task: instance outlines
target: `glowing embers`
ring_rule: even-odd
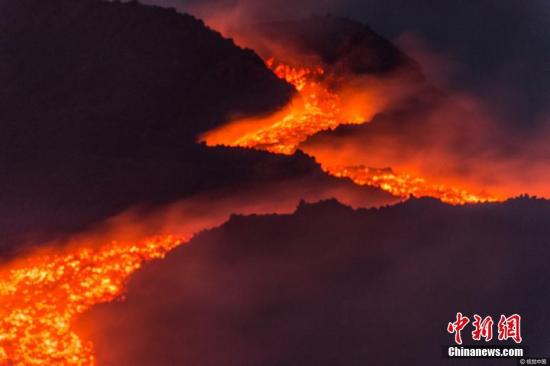
[[[411,196],[418,197],[425,197],[425,196],[437,198],[444,202],[452,204],[458,204],[482,202],[494,202],[499,199],[487,194],[473,194],[464,189],[460,189],[439,184],[432,184],[428,182],[423,178],[415,177],[405,174],[396,174],[392,169],[388,168],[383,169],[369,168],[362,166],[335,166],[327,167],[323,166],[324,171],[336,177],[345,177],[350,179],[358,185],[366,185],[378,187],[396,196],[405,197]]]
[[[96,304],[112,301],[122,294],[127,277],[143,265],[144,261],[162,257],[171,249],[184,241],[180,238],[167,236],[152,238],[141,242],[127,243],[115,242],[96,249],[78,248],[71,251],[33,256],[4,267],[0,272],[0,366],[61,365],[95,365],[92,342],[84,342],[71,328],[71,321],[77,316]]]
[[[247,118],[235,121],[203,135],[201,139],[209,146],[214,146],[218,145],[253,148],[281,154],[293,154],[300,143],[316,133],[325,130],[332,130],[342,124],[360,124],[365,122],[368,117],[354,110],[352,114],[346,113],[347,108],[342,108],[342,104],[338,95],[323,84],[322,77],[325,71],[320,67],[293,67],[268,59],[265,64],[279,77],[294,85],[298,93],[284,109],[268,116]]]

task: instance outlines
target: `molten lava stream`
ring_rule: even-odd
[[[71,323],[77,316],[96,304],[108,302],[118,298],[123,293],[125,282],[132,273],[141,267],[145,261],[163,257],[171,249],[185,241],[181,238],[165,236],[132,243],[113,242],[100,248],[73,248],[73,250],[32,256],[13,263],[0,270],[0,366],[64,365],[95,366],[92,344],[81,339],[71,328]]]
[[[235,121],[205,134],[200,138],[209,146],[219,145],[252,148],[282,154],[293,154],[301,143],[319,131],[332,130],[343,124],[364,124],[382,108],[380,101],[358,107],[350,103],[345,103],[337,93],[324,85],[322,78],[326,72],[320,67],[294,67],[276,62],[270,57],[265,63],[278,77],[292,84],[298,92],[297,96],[281,111],[266,117],[250,118]],[[381,169],[352,165],[326,165],[320,156],[314,156],[325,172],[333,176],[349,178],[356,184],[374,186],[400,197],[417,196],[431,196],[451,204],[456,204],[498,201],[497,197],[487,194],[474,194],[464,189],[428,182],[423,178]]]
[[[324,171],[334,176],[348,178],[358,185],[366,185],[379,187],[395,196],[406,197],[410,196],[421,197],[434,197],[439,199],[444,202],[455,205],[467,203],[486,202],[494,202],[499,200],[493,196],[486,194],[473,194],[463,189],[441,185],[428,183],[425,179],[403,174],[396,174],[390,169],[375,169],[362,166],[322,166]]]
[[[92,343],[81,340],[71,327],[71,323],[77,316],[96,304],[112,301],[122,295],[127,278],[142,265],[144,261],[162,257],[170,250],[185,240],[166,236],[133,243],[114,242],[98,249],[82,248],[50,254],[36,255],[9,265],[0,270],[0,366],[65,365],[89,366],[95,364]],[[204,135],[203,140],[209,145],[239,146],[259,149],[281,154],[292,154],[302,142],[319,131],[334,129],[343,124],[360,124],[370,119],[379,106],[375,104],[351,109],[338,95],[323,84],[324,71],[321,67],[295,68],[270,60],[266,63],[278,76],[295,85],[298,94],[285,109],[268,117],[252,118],[236,121]],[[376,186],[397,196],[432,196],[453,204],[484,201],[494,201],[495,197],[487,195],[475,195],[463,189],[430,183],[423,178],[395,173],[388,169],[376,169],[359,166],[327,165],[319,161],[325,172],[338,177],[346,177],[361,185]]]
[[[363,124],[367,117],[356,111],[346,113],[338,96],[323,85],[320,77],[325,73],[321,67],[304,68],[295,68],[279,63],[275,63],[273,59],[268,59],[266,63],[280,79],[284,79],[293,85],[299,93],[293,99],[288,106],[281,111],[269,116],[257,118],[253,117],[231,122],[227,125],[204,134],[201,138],[209,147],[218,145],[253,148],[281,154],[289,155],[294,153],[300,143],[304,141],[310,136],[320,131],[334,129],[342,124]]]

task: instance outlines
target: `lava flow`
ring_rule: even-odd
[[[387,191],[396,196],[405,197],[409,196],[422,197],[426,196],[439,198],[441,201],[456,205],[471,202],[494,202],[498,200],[492,196],[485,194],[474,195],[466,190],[448,186],[429,183],[425,179],[404,174],[396,174],[390,168],[378,169],[370,168],[363,166],[338,166],[324,167],[323,165],[323,170],[328,173],[337,177],[344,177],[350,179],[359,185],[364,185],[375,186]]]
[[[95,365],[92,342],[83,341],[71,328],[71,323],[75,317],[96,304],[112,301],[120,297],[123,292],[125,282],[132,273],[141,267],[144,261],[161,258],[171,249],[185,240],[165,235],[164,237],[155,237],[141,242],[123,243],[118,241],[96,249],[81,248],[63,253],[38,255],[19,261],[0,271],[0,365],[5,366],[58,365],[71,365],[86,366]]]
[[[305,67],[296,68],[282,63],[276,63],[272,57],[266,61],[266,65],[280,78],[285,80],[293,85],[299,93],[283,110],[267,117],[253,118],[248,118],[234,122],[205,134],[202,138],[209,146],[221,145],[245,147],[265,150],[273,153],[288,154],[294,153],[299,144],[315,133],[325,130],[332,130],[342,124],[361,124],[368,117],[356,111],[350,112],[342,108],[342,103],[338,95],[332,92],[322,84],[320,78],[324,73],[324,69],[318,66],[309,68]]]
[[[202,140],[209,146],[219,145],[252,148],[282,154],[293,154],[301,143],[320,131],[333,130],[341,125],[366,123],[381,108],[380,101],[370,103],[364,100],[359,108],[355,103],[345,103],[337,93],[325,85],[322,78],[325,74],[324,69],[318,66],[310,67],[292,67],[283,63],[276,63],[273,58],[268,58],[266,64],[278,77],[292,84],[298,93],[284,109],[266,117],[237,120],[203,135]],[[414,197],[431,196],[451,204],[457,204],[498,201],[497,197],[485,193],[475,194],[464,189],[429,182],[425,179],[404,173],[398,173],[391,170],[352,165],[326,165],[320,156],[314,156],[325,172],[334,176],[348,178],[358,185],[367,185],[377,187],[399,197],[416,196]]]
[[[167,236],[131,243],[115,242],[97,249],[79,248],[69,251],[38,255],[11,264],[0,270],[0,366],[65,365],[89,366],[95,364],[92,344],[81,339],[71,327],[71,323],[77,316],[96,304],[112,301],[120,297],[124,290],[124,285],[129,276],[147,260],[162,258],[168,251],[185,240]],[[361,124],[370,120],[380,109],[380,101],[365,102],[359,107],[344,100],[343,95],[325,85],[325,70],[320,67],[292,67],[269,59],[266,63],[276,75],[294,85],[297,93],[288,106],[273,115],[239,120],[205,134],[202,139],[209,145],[221,145],[254,148],[280,154],[292,154],[309,137],[321,131],[332,130],[343,124]],[[390,169],[380,169],[357,166],[328,165],[321,160],[322,169],[333,176],[349,178],[357,184],[376,186],[396,196],[431,196],[453,204],[496,200],[494,196],[473,194],[463,189],[428,182],[422,178],[394,172]]]

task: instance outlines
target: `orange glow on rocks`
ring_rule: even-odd
[[[466,190],[439,184],[433,184],[428,182],[424,179],[404,174],[396,174],[390,168],[381,169],[369,168],[362,166],[333,166],[327,167],[323,166],[323,170],[330,174],[335,176],[348,178],[360,185],[376,186],[396,196],[406,197],[411,195],[417,197],[429,196],[439,198],[441,201],[452,204],[460,204],[474,202],[494,202],[498,200],[493,196],[485,194],[472,194]]]
[[[333,90],[326,85],[326,71],[321,66],[303,67],[293,67],[269,58],[265,63],[278,77],[290,83],[295,87],[297,94],[289,104],[279,112],[266,116],[246,118],[235,121],[204,134],[201,139],[209,146],[219,145],[252,148],[282,154],[293,154],[300,144],[318,132],[336,129],[339,125],[365,124],[377,113],[383,109],[385,103],[379,96],[367,94],[364,90]],[[417,196],[431,196],[451,204],[457,204],[498,201],[498,197],[483,193],[475,194],[464,189],[453,186],[429,182],[424,178],[385,169],[370,168],[354,165],[336,165],[328,164],[321,155],[313,153],[325,172],[334,176],[348,178],[357,184],[377,187],[399,197]],[[362,98],[355,98],[354,94],[360,94]]]
[[[81,247],[36,255],[5,265],[0,271],[0,366],[68,365],[89,366],[95,364],[92,342],[81,339],[72,327],[72,321],[94,305],[116,300],[122,296],[127,278],[147,261],[162,258],[170,250],[184,242],[184,238],[162,236],[136,242],[115,242],[99,247]],[[385,107],[385,101],[374,92],[349,88],[338,89],[330,85],[326,70],[319,65],[303,66],[291,66],[269,58],[265,64],[279,77],[294,85],[297,92],[289,104],[281,110],[267,116],[252,117],[236,120],[203,135],[202,140],[209,146],[222,145],[257,149],[279,154],[292,154],[310,137],[322,131],[333,130],[342,125],[354,125],[366,123]],[[315,157],[325,172],[337,177],[348,178],[357,184],[377,187],[399,197],[418,196],[432,196],[452,204],[461,204],[471,202],[494,201],[499,198],[486,194],[474,194],[456,185],[443,185],[428,181],[424,178],[388,169],[371,168],[357,165],[342,165],[330,163],[319,154]]]
[[[126,281],[131,274],[141,267],[145,261],[161,258],[171,249],[183,242],[183,239],[169,236],[151,238],[140,242],[114,242],[99,248],[78,248],[62,253],[36,255],[13,263],[0,270],[0,366],[73,365],[84,366],[95,365],[92,344],[80,338],[71,327],[71,323],[77,316],[96,304],[112,301],[120,297],[123,293]]]

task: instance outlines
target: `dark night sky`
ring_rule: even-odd
[[[365,1],[355,1],[342,7],[344,13],[356,18],[362,17],[375,29],[391,39],[395,39],[404,32],[415,32],[427,42],[429,47],[435,52],[448,54],[456,63],[457,67],[451,80],[455,87],[468,89],[483,96],[499,111],[513,113],[511,120],[524,125],[535,125],[548,103],[550,95],[550,2],[543,0],[519,1],[515,0],[441,1],[428,0],[418,1],[394,0],[386,1],[373,0]]]
[[[327,13],[345,16],[368,24],[376,31],[396,42],[405,35],[421,40],[425,51],[445,62],[435,70],[431,70],[425,66],[427,75],[434,79],[440,78],[443,72],[446,87],[471,93],[482,98],[503,124],[526,132],[538,129],[550,113],[547,107],[550,97],[550,0],[478,0],[474,1],[454,0],[353,0],[339,1],[335,0],[305,1],[274,0],[268,1],[238,0],[143,0],[147,2],[177,7],[200,16],[211,13],[211,5],[227,10],[239,8],[237,12],[255,20],[268,18],[277,19]]]

